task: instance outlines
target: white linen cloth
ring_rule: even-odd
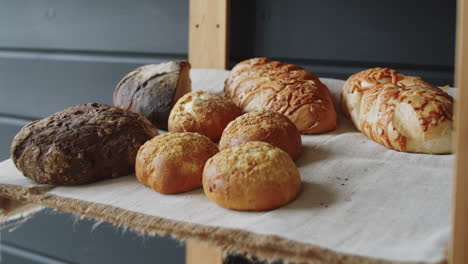
[[[443,258],[450,231],[450,214],[453,155],[434,155],[402,153],[388,149],[367,138],[355,129],[336,104],[344,81],[329,79],[322,79],[334,96],[335,106],[339,114],[338,129],[327,134],[302,136],[304,152],[297,162],[303,183],[303,191],[297,199],[284,207],[267,212],[243,212],[224,209],[209,201],[200,189],[175,195],[162,195],[138,183],[134,176],[123,177],[81,186],[59,187],[52,188],[48,193],[60,196],[111,205],[128,210],[170,219],[205,225],[241,229],[260,234],[273,234],[292,240],[332,249],[340,252],[398,261],[437,261]],[[220,70],[191,70],[192,90],[203,90],[221,94],[228,71]],[[9,184],[23,186],[35,186],[33,182],[23,177],[10,161],[0,162],[0,184]],[[449,91],[453,96],[454,88]]]

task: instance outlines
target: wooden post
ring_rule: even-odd
[[[230,0],[190,0],[189,34],[189,60],[193,68],[226,69],[228,62],[229,16],[230,4]]]
[[[454,139],[455,157],[455,176],[454,185],[452,238],[450,247],[449,258],[449,263],[454,264],[464,264],[468,263],[468,0],[458,0],[457,9],[456,59],[455,76],[455,85],[458,89],[455,105],[455,135]]]
[[[206,244],[202,242],[191,240],[186,241],[186,264],[222,264],[223,262],[222,255],[221,251]]]
[[[230,0],[190,0],[189,3],[189,61],[193,68],[222,69],[226,69],[229,59],[228,49],[229,35],[229,24],[230,4]],[[217,248],[211,247],[204,243],[199,241],[189,240],[186,244],[186,264],[220,264],[223,262],[222,257],[222,252]]]

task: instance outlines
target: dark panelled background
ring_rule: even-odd
[[[0,160],[8,158],[11,139],[24,124],[72,105],[94,101],[111,104],[114,86],[125,73],[140,65],[187,58],[188,26],[188,0],[90,0],[72,1],[50,0],[0,0]],[[455,1],[417,0],[378,1],[372,0],[355,1],[283,0],[232,0],[231,15],[231,66],[241,60],[256,56],[266,56],[300,65],[322,77],[346,78],[351,74],[366,68],[376,66],[394,67],[405,73],[421,76],[438,85],[453,84],[455,21]],[[1,231],[2,263],[184,263],[184,246],[168,238],[142,238],[130,232],[124,232],[107,224],[96,225],[93,221],[77,220],[69,214],[44,211],[13,232]]]

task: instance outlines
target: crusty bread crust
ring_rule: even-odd
[[[145,118],[137,114],[126,111],[119,108],[95,103],[79,105],[65,109],[41,120],[35,121],[23,127],[13,140],[11,148],[11,157],[18,169],[27,177],[40,183],[53,184],[62,184],[66,185],[90,183],[102,179],[127,175],[134,172],[135,157],[140,146],[158,134],[158,130]]]
[[[195,132],[206,136],[215,142],[219,141],[220,137],[227,124],[242,114],[241,110],[231,101],[223,97],[210,93],[202,91],[188,93],[179,99],[173,108],[169,117],[168,126],[170,132]]]
[[[227,126],[222,135],[219,146],[221,151],[222,150],[251,141],[259,141],[266,142],[287,152],[293,159],[297,159],[301,152],[301,137],[299,132],[293,123],[289,119],[278,113],[270,111],[255,111],[243,115],[237,118]]]
[[[114,106],[142,115],[152,122],[157,128],[167,129],[167,124],[169,115],[172,108],[179,98],[191,91],[191,83],[189,75],[190,65],[187,61],[170,61],[159,64],[152,64],[141,66],[130,72],[118,83],[115,89],[113,99]]]
[[[188,191],[201,186],[202,182],[202,174],[205,163],[212,156],[219,152],[217,146],[208,138],[199,134],[193,133],[167,133],[156,137],[144,144],[138,152],[136,160],[135,171],[137,179],[142,183],[163,194],[170,194]]]
[[[277,112],[289,118],[296,126],[301,133],[310,134],[320,133],[332,130],[336,128],[337,115],[334,108],[328,87],[321,82],[315,75],[297,66],[270,60],[266,58],[254,58],[238,63],[231,71],[225,83],[225,95],[230,99],[245,112],[264,110],[269,110]]]
[[[252,211],[267,210],[279,207],[295,199],[301,190],[301,181],[298,169],[288,154],[280,149],[263,142],[249,142],[222,151],[208,160],[203,171],[203,185],[204,191],[208,198],[212,201],[223,207],[231,209]]]
[[[341,105],[344,111],[352,120],[356,128],[373,140],[389,148],[405,152],[436,153],[436,154],[449,153],[453,150],[451,146],[453,127],[452,107],[454,99],[442,90],[417,77],[403,75],[395,70],[386,68],[372,68],[353,75],[347,80],[343,88],[341,99]]]

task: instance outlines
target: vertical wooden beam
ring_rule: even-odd
[[[452,241],[450,246],[449,259],[450,264],[464,264],[468,263],[468,0],[458,0],[457,6],[456,57],[455,80],[455,85],[458,89],[455,105],[455,135],[454,139],[455,155],[455,176],[454,184]]]
[[[228,52],[230,0],[190,0],[189,5],[190,12],[189,25],[189,60],[193,68],[227,69],[229,54]]]
[[[228,48],[229,38],[229,28],[230,0],[189,0],[189,61],[193,68],[222,69],[226,69],[228,64],[229,56]],[[186,264],[220,264],[223,262],[222,257],[222,252],[217,248],[211,247],[202,242],[190,240],[186,242]]]
[[[223,264],[222,256],[222,252],[218,249],[211,247],[206,244],[202,242],[191,240],[186,241],[186,264]]]

